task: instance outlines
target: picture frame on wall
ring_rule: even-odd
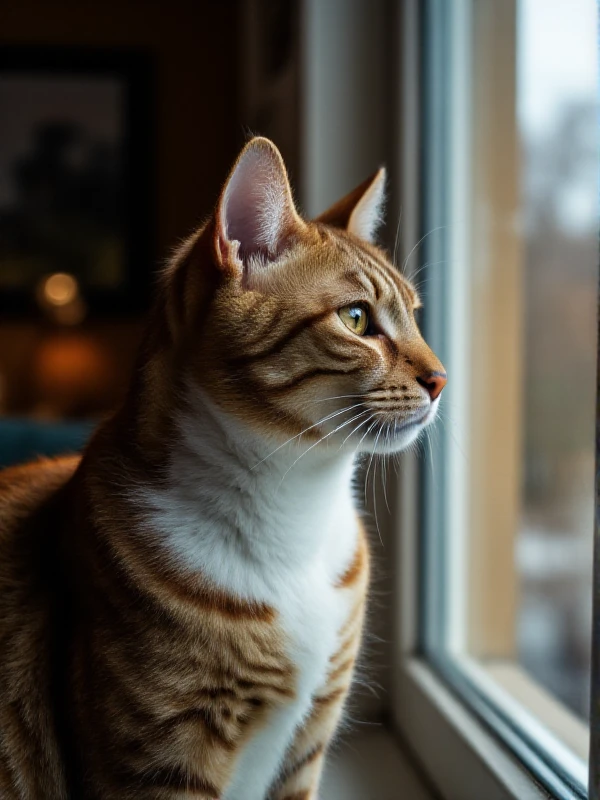
[[[41,289],[55,275],[71,277],[88,313],[114,314],[141,311],[147,304],[153,276],[154,243],[153,173],[154,169],[153,78],[152,61],[145,52],[120,50],[96,50],[55,47],[0,46],[0,263],[0,314],[39,314]],[[55,289],[70,285],[65,278],[54,282]]]

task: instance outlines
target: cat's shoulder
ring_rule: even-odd
[[[0,538],[31,516],[47,501],[71,479],[79,464],[81,456],[67,456],[52,459],[41,458],[33,462],[0,470]]]

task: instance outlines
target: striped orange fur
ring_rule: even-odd
[[[418,294],[371,241],[381,210],[384,174],[381,170],[316,221],[305,221],[295,209],[281,156],[269,141],[255,138],[245,147],[227,181],[212,218],[179,249],[162,276],[128,395],[120,408],[98,428],[82,457],[43,461],[0,472],[0,797],[7,800],[127,799],[134,800],[316,800],[323,761],[342,714],[361,640],[370,572],[367,539],[352,499],[353,458],[357,452],[389,452],[406,447],[435,416],[445,378],[443,367],[424,342],[414,320]]]

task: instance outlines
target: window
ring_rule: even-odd
[[[412,544],[401,544],[401,567],[412,547],[421,570],[417,587],[404,566],[401,601],[419,609],[413,630],[401,618],[397,722],[422,755],[425,743],[409,730],[429,713],[444,714],[434,681],[450,688],[449,703],[458,702],[493,740],[503,742],[509,763],[522,765],[512,779],[481,750],[477,769],[495,773],[496,793],[466,788],[455,797],[529,797],[520,782],[531,776],[554,797],[587,797],[589,743],[596,383],[598,185],[597,12],[595,0],[458,0],[451,2],[408,3],[404,36],[421,44],[405,57],[406,81],[418,71],[421,86],[404,111],[421,121],[406,145],[407,198],[420,187],[420,215],[404,228],[406,242],[420,242],[406,261],[426,301],[425,334],[450,373],[439,422],[420,464],[408,459],[404,470],[405,499],[420,486],[420,509],[403,510],[404,531],[418,529]],[[448,778],[453,766],[438,756],[424,756],[431,774]],[[420,142],[420,166],[410,182],[411,151]],[[416,679],[419,665],[429,667],[428,677]],[[455,729],[462,711],[451,712]]]

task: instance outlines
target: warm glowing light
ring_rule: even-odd
[[[47,278],[43,285],[43,296],[47,303],[54,306],[65,306],[73,302],[77,297],[79,293],[79,289],[77,281],[72,275],[65,273],[55,273]]]

